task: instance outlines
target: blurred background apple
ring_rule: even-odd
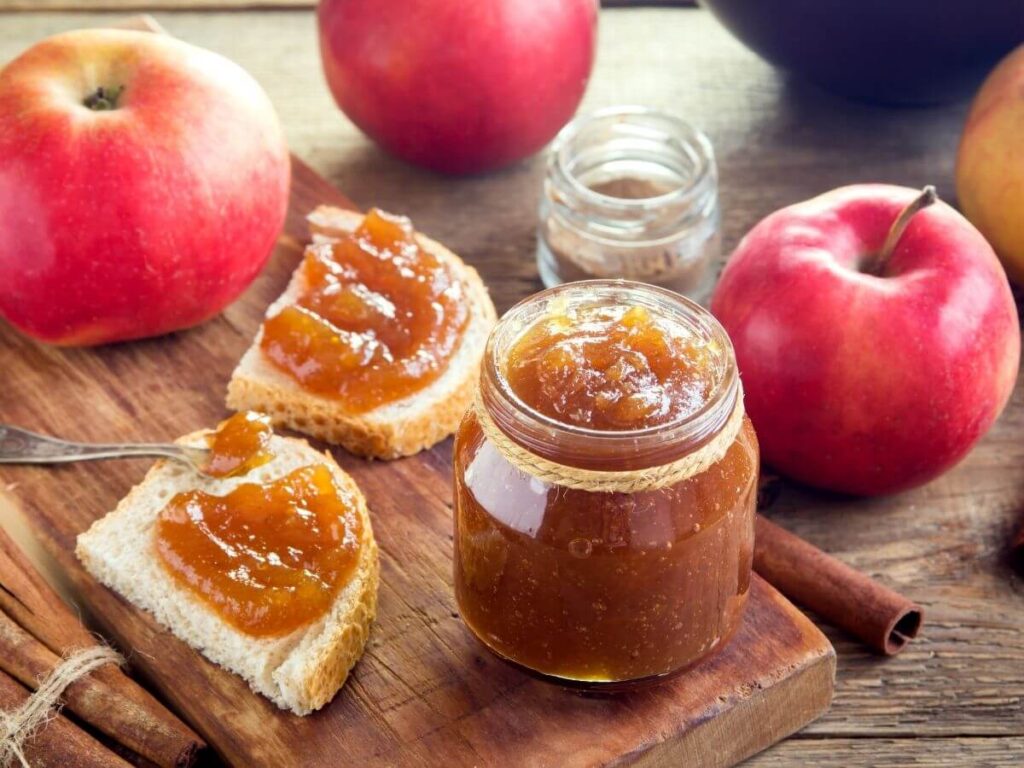
[[[318,9],[321,54],[327,82],[339,107],[361,129],[391,153],[411,163],[446,173],[477,173],[506,166],[540,150],[573,115],[583,95],[592,67],[596,40],[597,0],[321,0]]]
[[[956,165],[956,179],[958,199],[963,212],[990,242],[1013,281],[1024,286],[1024,45],[1021,45],[998,65],[988,77],[974,100],[963,132]],[[1024,26],[1024,5],[1021,11]]]

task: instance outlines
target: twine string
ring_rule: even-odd
[[[744,414],[742,387],[738,392],[734,409],[721,429],[704,445],[674,461],[666,464],[634,470],[614,471],[591,470],[560,464],[533,453],[513,440],[495,424],[484,404],[478,387],[473,406],[476,417],[485,436],[504,457],[510,463],[522,472],[553,485],[594,492],[611,492],[632,493],[666,488],[704,472],[722,459],[735,440],[742,426]]]
[[[67,687],[103,665],[110,663],[120,665],[124,663],[124,658],[108,646],[93,646],[76,651],[65,657],[40,683],[36,691],[19,707],[11,711],[0,711],[0,767],[6,768],[16,761],[22,768],[31,768],[23,750],[25,741],[40,728],[44,727],[59,712],[60,698]]]

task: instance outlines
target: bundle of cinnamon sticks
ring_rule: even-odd
[[[122,746],[162,768],[184,768],[193,764],[198,752],[206,747],[201,738],[114,664],[107,664],[70,684],[62,694],[63,712],[36,730],[23,745],[25,758],[32,767],[73,765],[79,768],[127,768],[130,764],[100,740]],[[0,527],[0,711],[11,712],[19,708],[67,654],[99,643],[38,573],[10,537]],[[92,737],[87,728],[102,734],[100,738]]]

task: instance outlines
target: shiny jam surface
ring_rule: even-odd
[[[268,449],[273,432],[269,417],[255,412],[246,411],[237,413],[219,424],[215,432],[206,438],[210,452],[204,473],[216,477],[223,477],[243,473],[268,462],[273,457]]]
[[[590,492],[540,482],[509,463],[483,434],[476,416],[470,411],[457,433],[455,448],[455,589],[462,616],[475,635],[499,655],[546,676],[590,683],[618,683],[658,678],[687,668],[724,645],[738,627],[750,585],[759,452],[753,428],[747,419],[723,458],[707,470],[665,489],[627,493]],[[703,406],[718,376],[699,345],[644,309],[614,308],[545,317],[512,342],[506,360],[494,362],[496,370],[504,369],[510,387],[527,405],[564,423],[613,431],[662,424]],[[565,448],[555,432],[552,460]],[[624,455],[622,469],[635,468]],[[677,445],[676,457],[690,451]]]
[[[156,525],[156,551],[163,564],[175,580],[201,598],[229,624],[248,635],[263,637],[284,635],[323,616],[349,578],[358,561],[362,540],[362,525],[354,500],[338,490],[330,470],[322,465],[305,466],[269,484],[243,484],[221,497],[196,490],[175,495],[160,513]]]
[[[601,430],[629,430],[662,425],[695,412],[707,401],[713,382],[708,373],[713,351],[683,326],[642,306],[589,306],[546,315],[526,329],[509,352],[504,374],[512,391],[528,406],[562,423]]]
[[[301,269],[307,286],[300,299],[264,322],[261,348],[275,366],[287,373],[308,390],[343,402],[349,411],[357,414],[413,394],[437,379],[456,350],[470,316],[463,285],[451,267],[417,245],[409,220],[372,210],[356,232],[336,243],[308,247]]]

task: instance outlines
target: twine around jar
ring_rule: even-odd
[[[617,471],[590,470],[557,463],[529,451],[504,433],[492,419],[484,404],[478,386],[472,407],[483,434],[509,463],[521,471],[549,484],[585,491],[630,493],[663,489],[704,472],[723,458],[735,440],[742,426],[744,416],[743,391],[739,388],[734,408],[724,425],[706,444],[670,463],[633,470]]]

